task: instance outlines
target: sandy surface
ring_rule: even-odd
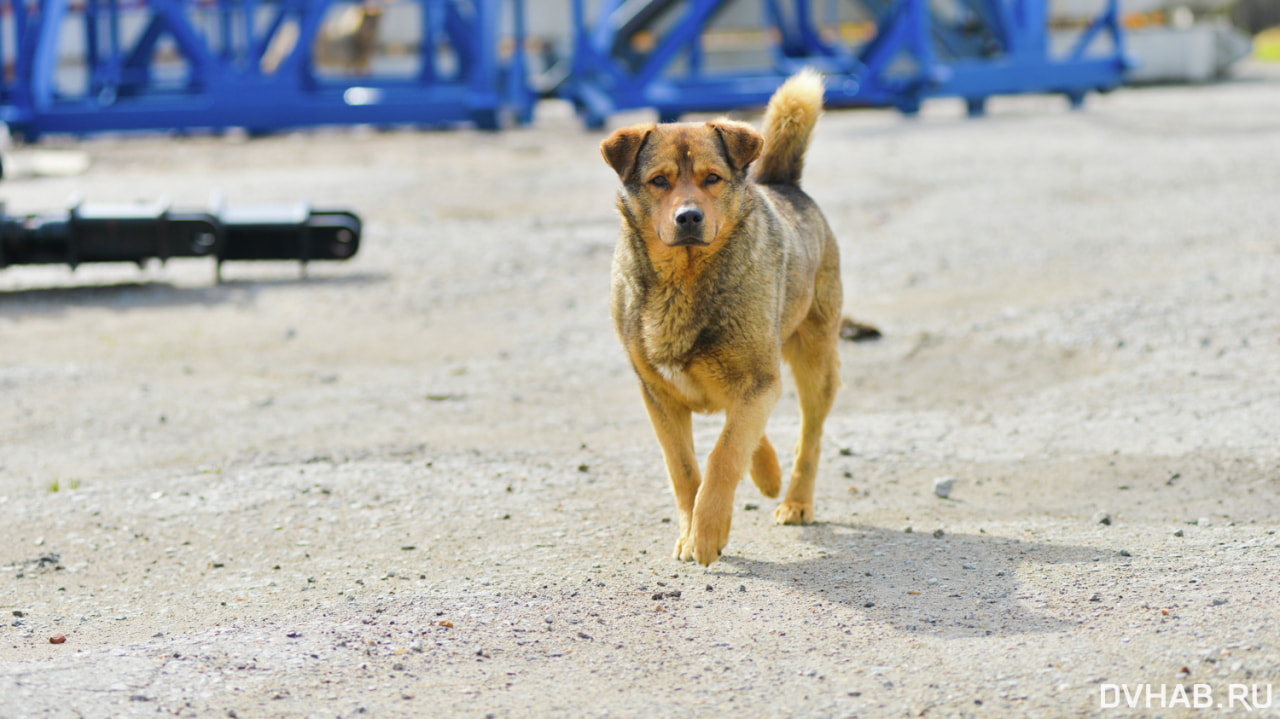
[[[94,164],[84,177],[5,182],[0,193],[12,213],[57,209],[76,191],[97,202],[167,198],[197,208],[218,188],[231,204],[298,201],[356,209],[366,221],[365,245],[352,263],[314,267],[305,281],[292,264],[228,265],[223,286],[200,261],[159,267],[7,268],[0,277],[0,716],[34,716],[620,716],[1054,716],[1131,713],[1103,706],[1108,685],[1209,688],[1214,707],[1145,706],[1137,714],[1280,716],[1280,163],[1280,82],[1261,76],[1218,86],[1117,91],[1071,113],[1060,98],[995,99],[983,121],[965,120],[960,104],[932,103],[916,121],[885,111],[829,112],[817,131],[805,181],[841,238],[847,314],[880,326],[882,341],[842,345],[844,387],[827,427],[814,526],[772,527],[769,502],[744,483],[724,559],[708,569],[672,561],[674,506],[636,387],[606,317],[608,270],[616,228],[613,175],[564,107],[544,106],[534,127],[500,134],[321,132],[265,139],[102,140],[83,143]],[[790,389],[769,424],[775,446],[794,444],[799,421]],[[1272,708],[1246,713],[1231,687],[1273,692]],[[718,417],[694,425],[702,457],[719,431]],[[933,496],[934,478],[962,477],[949,500]]]

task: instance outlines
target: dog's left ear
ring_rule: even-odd
[[[725,146],[730,161],[736,170],[740,171],[745,169],[747,165],[759,156],[763,145],[763,137],[754,127],[745,123],[722,118],[708,123],[709,126],[718,132]]]
[[[602,142],[600,147],[603,158],[615,171],[621,180],[625,183],[633,170],[640,150],[646,138],[656,128],[652,123],[648,123],[619,129]]]

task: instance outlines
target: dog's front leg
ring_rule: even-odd
[[[764,434],[768,418],[780,395],[781,387],[777,377],[766,377],[757,382],[749,395],[738,399],[727,408],[725,426],[709,458],[705,479],[697,493],[693,515],[693,530],[690,538],[693,559],[705,566],[717,560],[729,537],[735,489],[747,470]]]
[[[664,393],[654,391],[646,385],[641,385],[646,408],[655,433],[662,448],[679,516],[680,534],[675,546],[673,555],[676,559],[687,560],[691,558],[692,546],[689,540],[696,497],[700,482],[700,476],[692,438],[691,411],[688,406]]]

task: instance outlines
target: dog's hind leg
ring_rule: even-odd
[[[764,496],[772,499],[778,496],[781,486],[781,470],[775,450],[766,436],[762,436],[760,442],[753,455],[750,475],[754,483]]]
[[[642,392],[651,423],[663,452],[678,512],[680,532],[673,554],[676,559],[689,560],[692,555],[692,544],[690,538],[694,505],[700,482],[700,474],[692,440],[691,410],[686,406],[670,398],[658,396],[642,385]]]
[[[823,425],[833,403],[836,392],[840,385],[837,335],[827,327],[829,323],[811,314],[784,347],[783,352],[792,368],[796,383],[802,417],[800,437],[796,450],[796,459],[784,500],[773,513],[777,524],[804,524],[812,521],[814,484],[819,460]]]

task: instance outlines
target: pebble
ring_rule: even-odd
[[[936,539],[941,539],[945,534],[944,530],[939,528],[934,531],[931,535]]]
[[[755,511],[759,509],[759,505],[751,503],[744,504],[744,511]]]
[[[1185,536],[1185,532],[1181,529],[1177,529],[1173,534],[1174,537],[1181,537]]]
[[[54,635],[49,638],[49,643],[54,644],[61,644],[66,642],[66,638],[63,634],[59,633]]]
[[[553,617],[549,615],[545,617],[544,616],[544,620],[547,624],[551,624],[554,623],[554,617]]]
[[[1196,525],[1202,527],[1212,527],[1212,520],[1208,517],[1202,517],[1196,520]]]
[[[948,498],[956,484],[961,481],[961,478],[953,476],[934,478],[932,485],[932,491],[937,496],[944,499]]]
[[[1132,557],[1131,553],[1127,550],[1120,550],[1118,554],[1122,557]]]
[[[1108,526],[1112,524],[1112,517],[1107,511],[1099,511],[1091,517],[1091,522],[1095,524],[1108,525]]]

